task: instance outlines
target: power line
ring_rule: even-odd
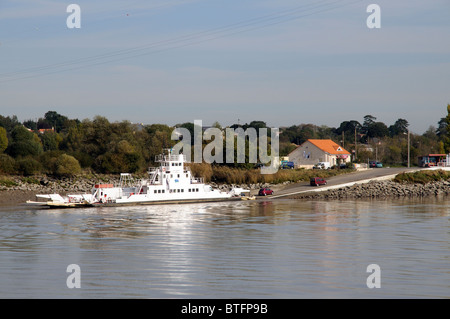
[[[119,50],[107,53],[51,64],[23,69],[12,72],[0,74],[0,82],[7,82],[53,74],[120,61],[126,59],[134,58],[146,55],[154,54],[183,47],[190,46],[214,40],[279,24],[337,9],[354,4],[363,0],[335,0],[331,1],[327,0],[322,0],[313,4],[302,5],[275,13],[212,29],[198,32],[169,39],[155,42],[132,48]]]

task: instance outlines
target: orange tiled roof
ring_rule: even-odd
[[[342,154],[346,154],[350,155],[350,153],[346,150],[331,140],[329,139],[308,139],[309,142],[316,146],[320,149],[328,153],[333,155]]]

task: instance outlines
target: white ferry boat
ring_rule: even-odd
[[[39,198],[44,198],[45,201],[28,201],[27,204],[51,207],[66,207],[97,206],[102,205],[106,206],[125,205],[166,203],[180,203],[210,201],[235,200],[241,199],[242,189],[238,190],[234,189],[228,192],[224,192],[213,188],[209,185],[204,183],[202,178],[192,176],[190,168],[185,166],[186,158],[184,154],[172,155],[170,149],[167,155],[163,154],[156,157],[156,162],[160,163],[160,167],[154,167],[149,170],[149,178],[140,180],[135,182],[130,174],[126,173],[121,173],[120,182],[118,186],[111,184],[96,184],[92,190],[91,194],[73,195],[62,196],[58,194],[35,195]]]

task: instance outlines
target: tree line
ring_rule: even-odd
[[[61,176],[78,174],[83,171],[117,174],[122,172],[143,173],[150,165],[154,165],[155,156],[161,153],[163,149],[173,147],[177,141],[172,140],[171,136],[174,128],[164,124],[134,124],[128,121],[112,122],[102,116],[81,120],[71,119],[54,111],[48,111],[42,118],[20,122],[16,116],[0,116],[0,173],[30,175],[43,173]],[[354,120],[344,121],[337,127],[319,126],[311,124],[302,124],[280,128],[279,144],[280,156],[285,156],[308,139],[331,139],[349,151],[354,152],[354,161],[365,162],[369,160],[380,160],[387,164],[406,165],[409,133],[410,147],[412,164],[417,163],[417,156],[432,153],[450,153],[450,103],[447,107],[447,116],[440,119],[436,127],[432,126],[422,135],[408,132],[409,123],[404,119],[399,119],[389,126],[377,120],[375,116],[366,115],[362,122]],[[245,130],[250,127],[257,129],[268,127],[264,121],[253,121],[248,124],[232,124],[231,128],[241,127]],[[183,127],[194,132],[194,123],[185,122],[174,127]],[[225,165],[248,168],[254,165],[231,163]],[[216,121],[213,127],[222,128]]]

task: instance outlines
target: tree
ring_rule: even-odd
[[[450,126],[450,104],[448,104],[447,107],[447,115],[444,119],[445,127],[446,129],[445,136],[443,136],[442,141],[444,143],[444,147],[445,153],[449,153],[450,151],[450,133],[448,129]]]
[[[59,134],[51,131],[47,131],[42,134],[40,134],[40,138],[43,146],[44,151],[53,150],[57,150],[59,149],[59,145],[62,140],[62,139]]]
[[[407,120],[403,119],[398,119],[394,124],[389,127],[389,133],[391,137],[396,136],[402,134],[407,134],[408,132],[408,128],[409,124]]]
[[[368,131],[370,126],[374,124],[377,118],[371,115],[367,115],[365,116],[364,117],[364,121],[362,127],[362,132],[365,134],[367,134]]]
[[[18,125],[11,131],[12,141],[8,151],[11,156],[15,157],[22,156],[22,157],[29,156],[36,156],[40,154],[43,150],[39,137],[35,134],[29,131],[24,127],[22,125]]]
[[[6,149],[8,145],[8,142],[7,133],[5,129],[6,128],[0,127],[0,153],[3,153]]]
[[[64,127],[65,123],[69,119],[67,117],[59,114],[55,111],[47,111],[49,112],[45,113],[44,117],[49,127],[41,127],[44,128],[50,128],[54,127],[54,128],[56,132],[60,132]]]
[[[389,131],[387,126],[382,122],[377,122],[370,124],[368,128],[367,135],[368,137],[372,138],[376,137],[381,138],[389,135]]]

